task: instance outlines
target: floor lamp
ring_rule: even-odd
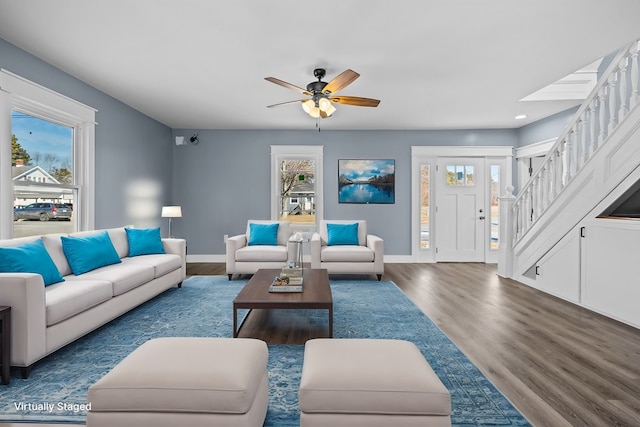
[[[161,217],[165,218],[169,218],[169,233],[168,237],[173,239],[172,230],[172,218],[178,218],[182,217],[181,206],[163,206],[162,208]]]

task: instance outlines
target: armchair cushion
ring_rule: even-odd
[[[235,261],[240,262],[281,262],[286,263],[288,256],[286,246],[254,245],[256,246],[246,246],[239,249],[235,252]]]
[[[375,254],[373,250],[365,246],[351,245],[339,245],[335,246],[326,246],[321,252],[321,262],[373,262]]]
[[[277,242],[279,224],[277,222],[272,224],[268,224],[250,223],[249,226],[250,227],[248,243],[249,246],[260,245],[269,245],[273,246],[277,245],[278,241]]]
[[[358,232],[358,222],[351,224],[343,224],[327,223],[327,246],[342,245],[359,245]]]
[[[277,245],[281,245],[286,246],[289,238],[289,227],[290,223],[286,221],[255,220],[249,220],[247,224],[246,233],[246,242],[249,242],[251,239],[251,224],[263,224],[265,225],[278,224],[277,231]]]
[[[329,238],[328,233],[328,224],[341,225],[350,225],[356,223],[357,225],[357,232],[358,240],[356,244],[362,246],[366,246],[367,242],[367,226],[365,220],[321,220],[319,228],[319,233],[321,240],[322,246],[327,246]]]

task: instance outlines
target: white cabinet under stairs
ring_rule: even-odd
[[[520,281],[535,288],[633,326],[640,328],[640,220],[608,219],[594,218],[583,222],[560,241],[528,271],[520,277]]]

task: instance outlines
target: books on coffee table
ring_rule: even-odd
[[[269,287],[269,292],[303,292],[302,277],[299,277],[299,282],[297,279],[292,282],[292,278],[287,276],[281,276],[274,277],[274,279]]]

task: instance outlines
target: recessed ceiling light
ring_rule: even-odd
[[[527,115],[525,114],[522,114],[515,116],[516,121],[517,120],[521,120],[527,118]]]

